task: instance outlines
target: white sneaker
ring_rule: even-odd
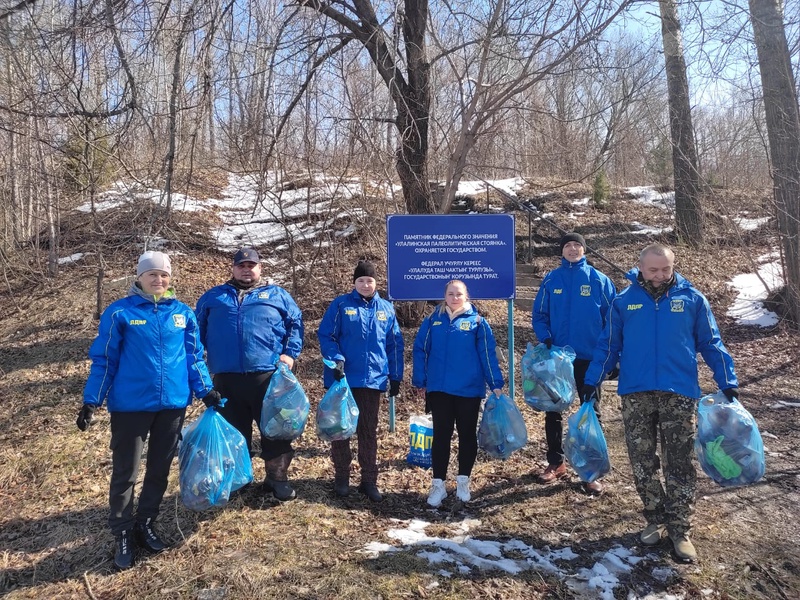
[[[447,493],[443,479],[433,479],[431,489],[427,501],[428,505],[435,508],[439,507],[444,499],[447,497]]]
[[[470,477],[466,475],[457,475],[457,489],[456,494],[457,498],[463,502],[467,502],[471,499],[470,488],[469,490],[470,481]]]

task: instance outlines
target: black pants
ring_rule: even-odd
[[[564,459],[562,444],[563,427],[562,424],[562,413],[556,412],[546,412],[545,417],[545,429],[547,444],[547,460],[550,465],[560,465]],[[591,361],[580,359],[575,359],[573,364],[574,370],[574,377],[579,395],[584,384],[585,376]],[[595,404],[595,410],[599,420],[601,416],[599,405],[600,398],[598,394],[598,400]]]
[[[431,410],[433,425],[432,456],[433,478],[445,480],[449,463],[451,442],[454,426],[458,433],[458,475],[470,475],[476,459],[478,450],[477,427],[481,398],[470,398],[452,395],[442,392],[429,392],[426,396],[426,403]]]
[[[246,440],[248,451],[252,454],[252,423],[260,424],[263,401],[273,372],[269,372],[238,374],[240,373],[223,373],[217,374],[213,377],[214,387],[227,401],[224,407],[219,408],[220,414],[240,432]],[[260,434],[261,446],[261,457],[266,461],[292,451],[291,441],[287,440],[269,440]]]
[[[112,412],[110,416],[111,432],[112,471],[109,495],[109,525],[114,536],[131,529],[135,522],[145,522],[148,518],[155,519],[159,513],[159,508],[168,484],[168,478],[184,419],[186,409],[170,409],[154,412]],[[145,472],[135,518],[134,513],[134,489],[139,469],[144,444],[149,435]]]
[[[361,471],[361,483],[377,483],[378,470],[377,463],[377,452],[378,448],[377,431],[381,392],[380,390],[366,388],[352,388],[353,395],[359,410],[357,426],[358,460]],[[349,477],[352,458],[351,439],[331,442],[331,455],[337,480]]]

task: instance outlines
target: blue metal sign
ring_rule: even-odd
[[[387,245],[388,297],[393,300],[438,300],[443,298],[445,284],[454,278],[464,281],[472,299],[513,299],[515,295],[515,227],[513,215],[387,215]]]

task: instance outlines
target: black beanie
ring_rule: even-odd
[[[572,232],[566,234],[561,238],[560,243],[560,251],[563,252],[564,247],[567,243],[572,242],[576,242],[580,243],[586,252],[586,243],[584,237],[578,233]]]
[[[376,272],[375,265],[368,261],[359,261],[355,269],[353,276],[353,282],[355,282],[358,278],[363,277],[371,277],[376,280]]]

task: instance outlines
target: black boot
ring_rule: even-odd
[[[143,522],[136,522],[134,529],[134,534],[137,544],[150,553],[160,553],[168,547],[154,531],[152,518],[148,518]]]
[[[266,473],[265,484],[265,488],[272,493],[274,497],[280,501],[287,501],[296,498],[296,492],[291,486],[288,481],[287,471],[295,452],[288,452],[269,460],[265,460]]]
[[[117,569],[122,570],[128,569],[133,566],[134,556],[134,539],[131,530],[124,530],[115,537],[115,549],[114,564]]]
[[[369,483],[363,482],[359,485],[358,490],[361,494],[366,495],[369,500],[376,503],[381,502],[383,498],[375,483]]]
[[[349,481],[349,477],[345,476],[346,477],[335,477],[334,482],[334,491],[337,496],[344,497],[348,496],[350,492]]]

